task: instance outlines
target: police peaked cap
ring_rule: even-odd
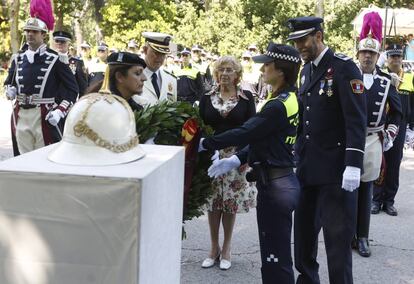
[[[200,45],[196,44],[194,45],[193,45],[191,50],[194,51],[200,51],[200,53],[203,49]]]
[[[100,42],[97,48],[98,51],[104,51],[108,49],[108,45],[104,42]]]
[[[399,56],[403,56],[403,49],[401,45],[397,44],[391,44],[386,48],[386,52],[387,56],[392,56],[396,55]]]
[[[172,36],[167,34],[156,32],[143,32],[142,35],[145,39],[145,40],[151,48],[161,53],[166,53],[164,54],[170,53],[170,49],[169,47]]]
[[[72,40],[72,36],[69,32],[63,31],[56,31],[54,32],[53,33],[53,39],[56,40],[70,41]]]
[[[304,17],[292,18],[287,21],[287,24],[291,32],[289,35],[287,40],[292,40],[301,38],[310,34],[317,31],[321,31],[323,30],[321,24],[323,23],[323,19],[318,17],[314,17],[312,16],[310,17]]]
[[[188,48],[184,48],[180,53],[181,55],[186,54],[191,54],[191,52]]]
[[[280,60],[288,61],[293,63],[297,63],[301,62],[300,54],[299,53],[294,47],[286,45],[273,43],[274,42],[270,42],[265,53],[261,55],[253,56],[252,58],[254,62],[259,63],[268,63],[273,61]]]
[[[135,65],[142,66],[144,69],[146,66],[145,60],[136,54],[128,52],[115,52],[108,56],[107,61],[108,65],[126,65],[135,66]]]

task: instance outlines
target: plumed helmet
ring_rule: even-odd
[[[370,51],[378,53],[380,53],[380,51],[381,45],[379,41],[369,36],[361,40],[360,41],[358,45],[358,51]]]
[[[139,140],[136,131],[135,120],[134,115],[128,104],[122,97],[109,94],[109,93],[100,92],[90,94],[82,97],[72,108],[67,117],[62,140],[56,146],[50,153],[48,157],[53,162],[70,165],[99,166],[120,164],[129,162],[140,159],[145,155],[139,144]]]
[[[382,19],[377,12],[370,12],[364,15],[363,22],[360,35],[360,41],[358,45],[358,51],[370,51],[380,53],[380,51],[382,40]]]

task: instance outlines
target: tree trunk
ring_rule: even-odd
[[[20,1],[18,0],[9,0],[9,9],[10,29],[11,45],[12,53],[17,53],[20,47],[19,32],[18,27],[19,13]]]
[[[317,0],[316,5],[315,11],[315,15],[316,17],[320,17],[323,18],[324,16],[324,0]]]
[[[102,9],[105,3],[104,0],[94,0],[95,14],[95,20],[96,26],[95,24],[96,35],[96,39],[98,43],[103,40],[103,37],[102,30],[100,27],[100,23],[102,22],[103,18],[101,11],[101,7]]]

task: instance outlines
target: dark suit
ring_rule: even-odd
[[[75,58],[76,57],[70,57],[69,60],[69,66],[76,79],[79,89],[79,97],[83,96],[88,85],[87,80],[86,69],[83,60]]]
[[[362,168],[365,143],[366,127],[366,98],[363,92],[362,79],[360,71],[350,58],[343,55],[336,55],[329,48],[317,66],[313,69],[310,62],[305,65],[300,76],[301,85],[299,90],[300,118],[297,143],[295,149],[298,156],[297,174],[302,188],[298,207],[295,213],[295,265],[300,274],[296,283],[319,283],[318,266],[316,260],[318,235],[322,226],[328,260],[328,266],[330,283],[352,283],[352,266],[351,241],[355,231],[357,198],[355,191],[351,193],[346,191],[341,188],[343,173],[346,166]]]

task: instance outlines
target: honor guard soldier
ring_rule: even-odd
[[[199,101],[204,92],[202,80],[200,72],[197,68],[193,67],[191,61],[191,51],[185,47],[181,52],[181,57],[182,61],[180,69],[175,70],[174,74],[177,78],[177,101],[185,101],[193,104],[197,101]]]
[[[294,164],[293,157],[293,147],[296,137],[299,109],[295,86],[301,62],[299,52],[291,46],[269,43],[266,53],[252,58],[256,63],[263,63],[262,69],[266,82],[272,85],[274,91],[268,95],[267,101],[260,111],[241,126],[201,140],[198,150],[216,150],[231,146],[238,146],[244,149],[230,157],[214,161],[208,172],[210,176],[217,177],[247,162],[247,160],[253,171],[245,177],[250,181],[256,181],[256,186],[258,190],[257,203],[257,217],[262,265],[261,269],[262,283],[267,284],[294,284],[294,274],[292,264],[291,246],[292,214],[298,202],[300,186],[297,178],[293,171]]]
[[[401,119],[401,103],[396,89],[392,84],[391,76],[381,71],[379,67],[376,63],[380,55],[380,50],[382,38],[382,32],[370,24],[376,21],[381,23],[382,21],[377,12],[372,12],[365,15],[359,42],[357,55],[359,63],[359,67],[363,75],[364,88],[367,99],[367,133],[365,149],[363,173],[361,177],[361,183],[358,190],[358,199],[356,237],[353,247],[357,249],[359,254],[364,257],[368,257],[372,254],[369,245],[369,230],[371,210],[371,202],[373,191],[373,182],[379,177],[380,173],[383,151],[389,151],[396,136]],[[371,34],[367,34],[371,30]]]
[[[287,20],[291,32],[287,40],[293,40],[305,64],[301,72],[299,93],[300,117],[295,152],[298,156],[297,173],[301,186],[301,192],[298,206],[295,212],[294,228],[295,244],[295,265],[299,273],[297,283],[320,283],[318,272],[317,254],[318,234],[323,227],[330,283],[353,284],[351,242],[355,233],[356,219],[357,194],[355,190],[359,186],[365,146],[366,121],[366,100],[361,74],[355,63],[347,56],[335,53],[323,43],[324,35],[322,27],[323,19],[316,17],[300,17]]]
[[[108,46],[106,43],[102,42],[98,44],[97,51],[97,58],[92,59],[89,64],[88,69],[89,74],[88,77],[88,84],[91,85],[95,82],[97,82],[103,79],[107,65],[107,58],[109,54]]]
[[[78,87],[75,78],[68,65],[62,61],[58,53],[48,48],[44,41],[50,28],[46,23],[49,18],[37,13],[38,18],[30,18],[25,22],[24,30],[28,49],[20,52],[14,56],[8,77],[5,82],[8,86],[6,94],[9,99],[17,98],[13,114],[12,125],[17,142],[18,151],[23,154],[61,140],[62,120],[66,115],[70,107],[74,102],[78,94]]]
[[[135,95],[133,98],[137,103],[143,106],[152,105],[164,100],[177,101],[177,81],[175,77],[161,68],[164,63],[166,55],[170,53],[170,47],[169,47],[172,36],[167,34],[155,32],[145,32],[142,34],[145,39],[145,44],[143,48],[145,56],[145,61],[147,66],[144,71],[147,79],[144,84],[143,94],[139,95]]]
[[[79,96],[82,96],[84,94],[87,87],[87,80],[86,69],[83,60],[76,58],[72,56],[68,53],[70,43],[72,39],[72,35],[70,33],[63,31],[56,31],[53,33],[53,37],[55,44],[56,49],[61,57],[67,56],[67,62],[69,66],[76,79],[78,85],[79,91]]]
[[[403,155],[403,149],[408,125],[411,130],[414,128],[414,74],[411,72],[404,72],[402,66],[403,50],[401,45],[397,44],[390,44],[386,50],[387,56],[388,73],[392,75],[399,95],[402,107],[402,119],[399,125],[399,130],[397,135],[390,150],[384,153],[385,163],[385,175],[381,177],[384,180],[379,180],[380,185],[375,185],[374,189],[374,193],[371,211],[372,214],[378,214],[382,208],[389,216],[398,216],[397,210],[394,206],[394,201],[399,185],[399,180],[400,166]]]

